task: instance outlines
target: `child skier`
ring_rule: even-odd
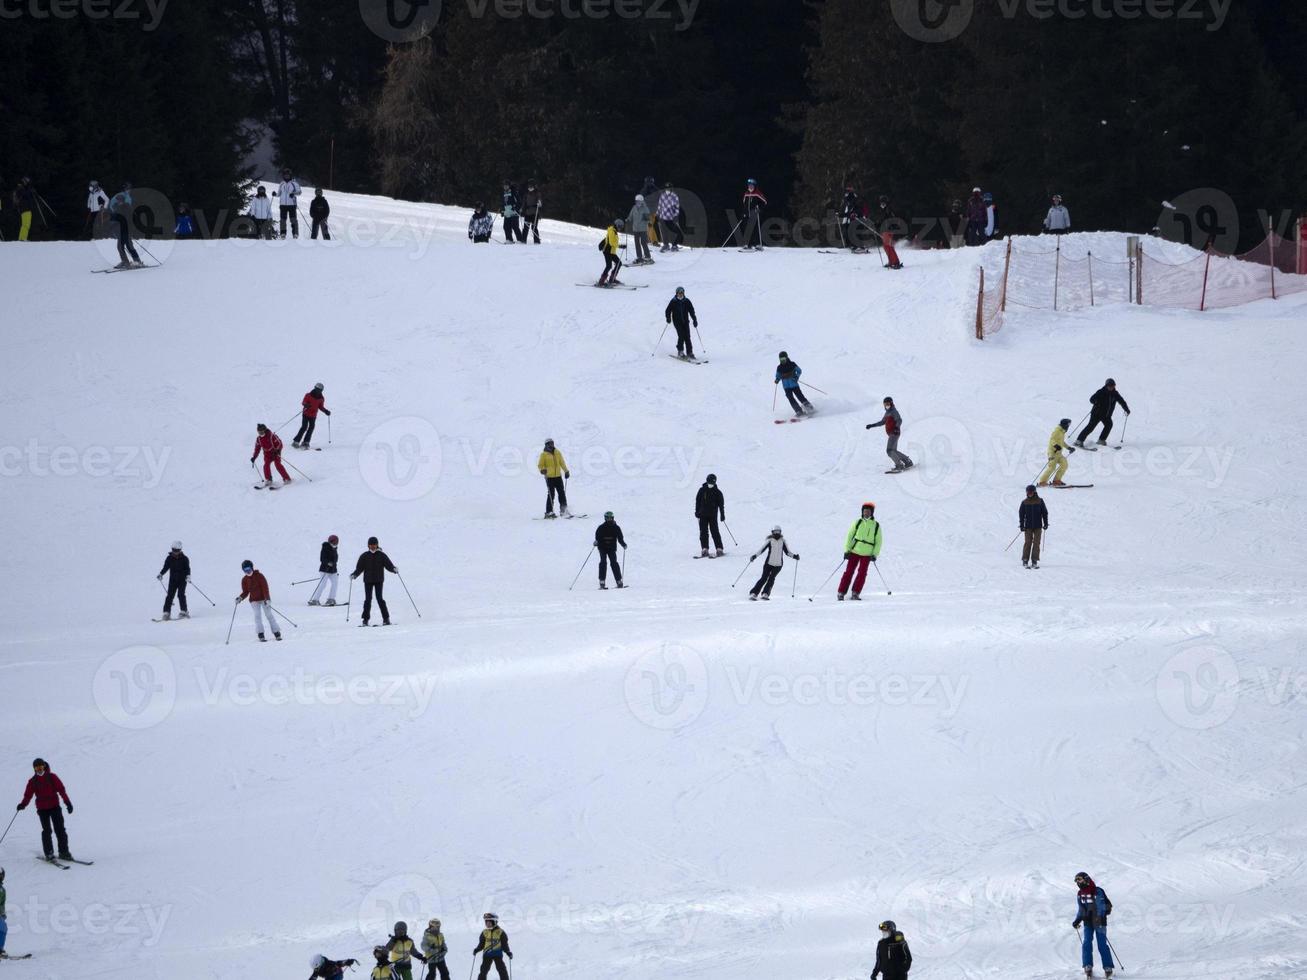
[[[874,423],[867,424],[865,428],[884,427],[887,435],[887,445],[886,452],[895,467],[887,473],[898,473],[915,466],[914,462],[897,448],[902,430],[902,418],[894,404],[892,397],[886,396],[883,400],[884,415],[881,421]]]
[[[682,209],[679,197],[674,191],[672,182],[664,184],[664,190],[657,202],[657,220],[660,228],[661,252],[678,252],[684,237],[679,221]]]
[[[890,919],[879,924],[881,938],[877,943],[876,962],[870,978],[874,980],[879,976],[886,980],[907,980],[912,963],[911,952],[902,933],[898,931],[895,923]]]
[[[1078,888],[1077,897],[1077,914],[1072,926],[1078,929],[1083,922],[1084,930],[1082,938],[1082,965],[1086,977],[1093,977],[1093,947],[1096,940],[1105,977],[1110,978],[1114,975],[1115,964],[1106,931],[1107,919],[1112,911],[1112,904],[1103,889],[1097,886],[1087,873],[1082,871],[1076,874],[1075,881]]]
[[[477,953],[483,953],[482,965],[478,975],[479,980],[486,980],[492,965],[496,970],[500,980],[508,980],[509,975],[503,963],[503,958],[513,959],[513,954],[509,947],[508,936],[498,925],[498,917],[493,913],[486,913],[483,918],[485,927],[480,935],[479,942],[473,952],[474,958]]]
[[[696,495],[695,515],[699,523],[699,536],[701,547],[701,557],[721,557],[725,554],[718,524],[719,519],[724,522],[724,497],[717,485],[717,477],[710,473]],[[709,540],[710,534],[716,550],[715,556],[709,553]]]
[[[313,972],[308,980],[343,980],[345,968],[352,967],[357,964],[357,960],[350,958],[337,961],[328,959],[320,953],[312,958],[311,965]]]
[[[779,364],[775,373],[775,383],[781,384],[788,400],[795,413],[795,418],[801,418],[808,414],[815,414],[815,409],[805,396],[800,387],[799,379],[802,373],[799,365],[789,359],[787,352],[781,351],[779,355]]]
[[[469,223],[468,230],[468,238],[475,243],[490,243],[493,228],[493,217],[488,211],[484,203],[478,202]]]
[[[310,443],[316,424],[316,419],[319,412],[330,417],[331,412],[325,408],[324,384],[319,381],[315,385],[312,390],[305,394],[302,400],[302,416],[301,425],[292,442],[292,447],[306,450],[310,449]]]
[[[284,447],[282,440],[263,423],[258,423],[256,441],[253,454],[250,459],[252,466],[261,451],[264,456],[264,478],[263,487],[273,487],[272,476],[272,469],[274,465],[286,485],[292,482],[281,461],[281,453]]]
[[[608,228],[604,240],[599,244],[599,249],[605,256],[605,268],[598,282],[598,286],[608,286],[623,285],[616,277],[622,268],[622,262],[618,253],[620,248],[619,232],[625,228],[625,223],[623,219],[617,217]]]
[[[604,521],[595,531],[594,544],[599,553],[599,589],[606,590],[606,577],[609,564],[611,564],[617,589],[624,588],[623,576],[616,549],[619,544],[624,551],[627,547],[620,527],[615,521],[613,512],[607,511],[604,515]]]
[[[1048,512],[1044,501],[1038,496],[1036,487],[1032,484],[1026,486],[1026,495],[1019,507],[1019,529],[1024,535],[1022,555],[1023,567],[1038,569],[1042,534],[1048,527]]]
[[[1075,447],[1067,447],[1067,431],[1072,423],[1069,418],[1063,418],[1054,429],[1048,442],[1048,464],[1039,477],[1039,487],[1048,486],[1051,480],[1053,486],[1064,486],[1063,478],[1069,466],[1069,459],[1063,452],[1074,453]]]
[[[402,980],[398,972],[390,961],[388,948],[384,946],[376,946],[373,950],[375,965],[369,976],[370,980]]]
[[[750,600],[755,601],[759,599],[768,600],[775,580],[783,565],[784,556],[788,555],[798,562],[800,555],[789,552],[780,526],[775,526],[759,551],[750,557],[750,564],[766,551],[767,556],[761,575],[749,594]]]
[[[189,560],[182,550],[182,541],[172,541],[170,552],[165,558],[160,572],[157,578],[161,583],[166,572],[169,577],[167,591],[163,607],[162,619],[166,621],[171,618],[171,608],[174,597],[179,601],[179,618],[189,618],[186,595],[186,587],[190,580],[191,573]]]
[[[431,918],[421,940],[421,948],[427,964],[426,980],[450,980],[450,975],[445,959],[449,950],[441,929],[441,921],[437,918]]]
[[[22,799],[16,808],[21,812],[34,798],[42,830],[42,846],[45,859],[51,860],[55,858],[54,841],[58,842],[58,858],[65,860],[72,860],[62,813],[59,808],[59,801],[61,797],[68,813],[72,814],[74,810],[63,783],[51,770],[44,759],[36,758],[32,763],[33,775],[28,782]]]
[[[383,619],[383,626],[391,625],[387,606],[383,597],[385,571],[389,571],[398,575],[398,571],[384,551],[380,551],[378,538],[374,536],[368,539],[366,551],[360,554],[354,571],[351,575],[351,579],[356,579],[363,574],[365,594],[360,626],[368,626],[374,594]]]
[[[335,606],[338,581],[338,535],[332,534],[323,542],[320,552],[320,568],[321,578],[307,604],[311,606],[323,605],[328,606]],[[324,604],[319,601],[321,594],[329,584],[330,588],[329,596]]]
[[[860,516],[849,529],[844,546],[844,558],[848,562],[838,588],[837,600],[843,601],[852,584],[851,600],[859,600],[866,579],[869,563],[877,561],[883,545],[881,526],[874,518],[875,506],[874,502],[865,502],[862,506]]]
[[[551,438],[546,440],[537,465],[541,475],[545,477],[547,486],[547,499],[544,517],[549,520],[555,518],[554,509],[554,498],[557,493],[561,516],[570,517],[566,496],[565,481],[571,478],[563,453],[555,448],[554,442]]]
[[[324,241],[331,240],[328,223],[330,212],[330,206],[324,195],[322,187],[317,187],[314,197],[309,206],[309,214],[311,221],[311,240],[317,240],[320,231]]]
[[[266,578],[254,566],[251,560],[245,560],[242,564],[243,576],[241,582],[241,593],[235,600],[237,604],[248,598],[254,613],[258,641],[266,642],[263,619],[265,615],[277,641],[282,639],[279,625],[270,603],[270,590]]]
[[[420,959],[424,959],[421,954],[416,952],[414,942],[407,934],[407,922],[399,921],[394,924],[394,930],[386,945],[390,963],[402,980],[412,980],[412,959],[415,955]]]
[[[677,337],[677,356],[683,359],[691,360],[695,358],[690,330],[691,320],[696,330],[698,326],[696,312],[692,303],[687,297],[683,286],[678,286],[665,311],[666,322],[675,326]]]
[[[904,224],[892,207],[888,195],[880,195],[874,217],[875,225],[880,237],[887,261],[887,269],[898,270],[904,268],[893,245],[894,234],[903,232]]]
[[[188,205],[184,202],[179,204],[177,219],[174,230],[174,237],[180,239],[188,239],[194,236],[194,229],[193,220]]]

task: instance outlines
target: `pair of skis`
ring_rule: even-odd
[[[629,284],[623,283],[611,284],[594,282],[596,283],[577,283],[576,286],[607,289],[636,290],[642,288],[648,288],[648,284]]]
[[[560,518],[553,515],[549,515],[533,518],[533,520],[539,521],[563,519],[579,519],[588,517],[588,514],[566,514]]]
[[[46,857],[42,855],[37,855],[37,860],[54,866],[63,870],[68,870],[72,864],[77,864],[85,866],[91,866],[95,862],[73,858],[66,858]]]
[[[161,264],[148,264],[134,265],[122,268],[114,267],[90,270],[94,274],[107,274],[130,271],[136,271],[144,269],[161,268]]]
[[[685,363],[696,364],[706,364],[710,362],[706,359],[703,359],[672,354],[667,354],[671,358]]]

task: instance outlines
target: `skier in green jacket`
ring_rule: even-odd
[[[848,563],[839,585],[837,599],[844,600],[852,584],[852,600],[858,600],[866,579],[869,562],[875,562],[882,549],[883,539],[880,524],[874,519],[875,507],[874,502],[864,502],[861,509],[861,515],[854,523],[846,536],[844,556]]]

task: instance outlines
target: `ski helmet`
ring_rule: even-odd
[[[680,296],[685,294],[685,287],[677,285],[675,292],[676,295]]]
[[[2,884],[5,878],[5,871],[3,867],[0,867],[0,884]]]
[[[781,528],[778,524],[771,529],[771,533],[774,535],[779,535],[783,533]]]
[[[269,428],[263,423],[258,423],[256,427],[258,432],[266,432]]]
[[[894,404],[894,399],[890,396],[885,396],[883,399],[883,404]]]
[[[441,920],[437,918],[431,918],[428,923],[428,927],[439,931],[441,927]]]
[[[373,952],[374,957],[380,962],[385,962],[388,960],[389,956],[387,949],[383,946],[378,945],[374,947]]]
[[[507,179],[503,179],[502,186],[507,189],[511,187],[511,182]]]
[[[394,925],[393,931],[395,936],[402,937],[407,937],[407,923],[404,921],[397,921]]]
[[[181,540],[174,540],[171,544],[171,550],[176,551],[181,551],[183,546]]]
[[[881,194],[878,199],[881,206],[888,205],[889,201],[889,197],[887,195]]]
[[[1111,387],[1116,387],[1116,381],[1112,378],[1108,378],[1105,383],[1106,386]]]
[[[528,179],[526,185],[529,189],[533,189],[536,185],[536,181],[533,179]]]
[[[1036,493],[1038,488],[1033,484],[1028,484],[1025,489],[1027,494]]]
[[[865,510],[870,509],[874,516],[875,506],[876,506],[874,502],[863,502],[860,509]]]
[[[1059,423],[1060,427],[1064,429],[1068,429],[1071,424],[1071,420],[1068,418],[1062,418]]]
[[[483,201],[478,201],[475,207],[475,211],[485,211],[486,207]]]
[[[325,965],[326,961],[325,955],[317,954],[311,959],[311,968],[316,970]]]
[[[897,931],[896,923],[892,920],[885,920],[879,924],[879,929],[884,932],[893,933]]]
[[[251,560],[244,560],[241,566],[242,570],[248,573],[254,570],[254,566]]]
[[[32,765],[34,769],[39,767],[48,769],[49,767],[47,762],[42,758],[34,758]]]
[[[375,546],[379,546],[379,539],[375,536],[371,536],[368,538],[367,545],[370,547]]]
[[[496,913],[488,912],[484,914],[483,919],[487,922],[493,924],[498,922],[498,917]]]
[[[672,182],[670,180],[664,184],[664,188],[668,190],[672,190],[673,186]]]
[[[635,197],[635,202],[640,203],[644,203],[645,199],[643,194],[637,194]]]
[[[751,178],[746,181],[748,186],[757,186],[757,181]]]
[[[1075,882],[1078,884],[1092,880],[1086,871],[1078,871],[1075,876]]]
[[[716,474],[709,473],[706,478],[706,482],[709,484],[715,485],[717,480]]]
[[[286,177],[290,176],[292,172],[289,167],[283,167],[281,171],[282,175]]]
[[[625,229],[625,221],[621,218],[616,218],[613,223],[614,227],[619,230]]]
[[[333,545],[337,544],[339,540],[337,535],[333,534],[328,536],[328,542]]]
[[[614,513],[611,511],[606,511],[604,514],[604,519],[607,520],[614,519]]]
[[[788,356],[787,352],[782,350],[778,355],[779,359],[783,360],[787,360]]]
[[[983,190],[978,186],[974,186],[972,193],[975,194],[980,194]]]
[[[1062,195],[1054,194],[1052,200],[1054,204],[1061,204],[1063,200]]]
[[[314,385],[314,390],[324,390],[324,383],[320,381],[316,381]]]

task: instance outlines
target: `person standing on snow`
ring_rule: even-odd
[[[393,933],[389,938],[386,947],[390,963],[402,980],[412,980],[412,960],[414,956],[425,961],[424,957],[415,950],[415,943],[407,934],[407,923],[403,921],[396,921]]]
[[[521,241],[525,242],[529,231],[534,244],[540,244],[539,222],[543,206],[542,196],[534,180],[528,180],[522,203],[522,209],[524,224]]]
[[[323,605],[335,607],[338,582],[338,535],[332,534],[323,543],[320,550],[320,568],[321,578],[308,603],[311,606]],[[329,598],[323,603],[318,600],[327,585],[330,586]]]
[[[677,335],[677,356],[692,361],[695,357],[690,329],[691,320],[696,330],[698,325],[696,312],[692,303],[687,297],[683,286],[678,286],[672,299],[665,310],[666,323],[674,324]]]
[[[710,473],[696,495],[695,515],[699,523],[699,536],[701,547],[701,557],[724,557],[723,543],[718,526],[719,519],[724,522],[724,497],[717,485],[717,476]],[[710,534],[716,550],[715,556],[711,556],[708,549]]]
[[[1120,404],[1128,416],[1132,413],[1126,401],[1117,391],[1115,379],[1108,378],[1103,386],[1090,397],[1092,408],[1088,424],[1084,427],[1075,441],[1076,446],[1083,448],[1085,440],[1097,425],[1102,424],[1103,428],[1097,443],[1106,446],[1108,437],[1113,427],[1112,416],[1116,405]]]
[[[293,238],[298,238],[298,198],[302,191],[299,182],[293,178],[291,168],[283,168],[281,172],[282,179],[275,194],[279,201],[280,235],[284,240],[287,230],[287,220],[289,217]]]
[[[520,225],[520,203],[517,194],[510,181],[505,179],[503,183],[501,198],[502,202],[503,227],[506,242],[511,244],[515,241],[525,242],[525,235]]]
[[[874,216],[876,229],[879,233],[889,269],[898,270],[904,268],[893,245],[895,234],[905,230],[904,223],[893,208],[887,195],[880,195]]]
[[[789,359],[787,352],[781,351],[779,355],[779,364],[776,370],[774,383],[781,384],[788,400],[795,413],[795,418],[801,418],[808,414],[813,414],[816,410],[807,399],[800,387],[799,379],[802,373],[799,365]]]
[[[876,962],[871,975],[872,980],[876,980],[878,976],[886,980],[907,980],[912,963],[911,952],[902,933],[898,931],[894,920],[887,920],[879,924],[881,938],[877,943]]]
[[[636,196],[627,218],[627,224],[630,229],[635,247],[636,257],[632,265],[644,265],[653,264],[648,241],[648,228],[652,213],[646,203],[644,195],[640,194]]]
[[[1063,197],[1055,194],[1052,199],[1052,204],[1046,216],[1043,226],[1046,233],[1061,235],[1068,233],[1071,229],[1071,220],[1068,209],[1063,205]]]
[[[385,571],[389,571],[398,575],[398,571],[384,551],[380,551],[378,538],[374,536],[368,539],[366,551],[360,554],[354,571],[351,575],[351,580],[363,575],[365,595],[361,622],[361,626],[367,626],[369,622],[372,602],[375,594],[376,601],[383,618],[383,626],[391,625],[387,606],[383,596]]]
[[[547,502],[544,517],[549,520],[554,518],[554,498],[557,494],[561,516],[570,518],[567,501],[565,483],[571,476],[563,454],[556,448],[553,440],[550,438],[545,441],[544,447],[539,457],[537,467],[547,484]]]
[[[281,461],[281,455],[284,445],[281,439],[263,423],[258,423],[256,441],[253,454],[250,459],[252,466],[261,451],[264,456],[264,487],[272,486],[272,469],[274,465],[286,485],[292,482]]]
[[[488,212],[484,203],[478,202],[469,223],[468,230],[468,238],[475,243],[490,243],[493,227],[493,216]]]
[[[742,204],[747,219],[744,240],[746,250],[763,251],[762,225],[762,211],[769,203],[754,179],[748,179],[742,200]]]
[[[427,965],[426,980],[450,980],[450,974],[445,961],[448,951],[448,946],[441,930],[441,921],[437,918],[431,918],[421,940],[421,949]]]
[[[616,218],[608,228],[604,239],[598,247],[605,257],[605,268],[598,282],[598,286],[609,286],[622,285],[617,278],[619,272],[622,267],[622,261],[619,255],[620,242],[618,233],[626,227],[623,218]]]
[[[191,239],[194,235],[194,227],[192,215],[187,203],[181,202],[178,206],[178,212],[173,235],[178,239]]]
[[[1040,551],[1042,535],[1048,528],[1048,512],[1044,501],[1038,496],[1036,487],[1032,484],[1025,487],[1026,495],[1019,507],[1019,529],[1024,535],[1022,554],[1023,567],[1038,569],[1039,565]]]
[[[472,955],[483,953],[482,965],[478,976],[480,980],[486,980],[492,965],[496,970],[500,980],[508,980],[509,975],[503,963],[503,958],[513,959],[513,954],[509,947],[508,936],[498,925],[498,917],[493,913],[486,913],[483,918],[485,927],[480,935],[478,944]]]
[[[132,243],[130,227],[134,206],[130,182],[124,182],[122,190],[111,199],[109,204],[110,220],[116,234],[117,242],[117,249],[120,259],[116,269],[125,269],[144,265]]]
[[[660,232],[661,252],[678,252],[685,236],[680,225],[681,207],[679,196],[674,192],[672,183],[668,182],[664,185],[664,189],[657,202],[657,216]]]
[[[7,894],[4,886],[5,876],[5,871],[3,867],[0,867],[0,959],[4,959],[9,958],[5,950],[5,946],[7,938],[7,923],[6,908]]]
[[[866,429],[883,426],[886,430],[887,440],[886,452],[895,467],[888,473],[898,473],[911,468],[916,464],[904,454],[898,451],[898,445],[903,425],[901,416],[894,404],[892,397],[886,396],[883,400],[884,414],[881,421],[874,423],[867,424]]]
[[[258,641],[266,642],[263,620],[265,616],[276,640],[282,640],[279,623],[275,616],[270,600],[270,588],[264,575],[254,567],[253,561],[245,560],[242,564],[241,594],[235,600],[237,604],[248,598],[254,614]]]
[[[310,443],[316,424],[316,419],[319,413],[330,416],[331,412],[325,408],[324,385],[320,380],[302,399],[302,418],[301,425],[292,443],[293,448],[307,450],[311,448]]]
[[[390,961],[388,949],[384,946],[376,946],[373,950],[375,965],[369,974],[370,980],[402,980],[400,974]]]
[[[1064,486],[1063,478],[1069,466],[1069,458],[1063,453],[1075,453],[1075,447],[1067,447],[1067,430],[1072,423],[1069,418],[1062,418],[1053,431],[1048,442],[1048,463],[1038,480],[1039,487],[1048,486],[1051,480],[1052,486]]]
[[[357,960],[350,958],[337,961],[328,959],[320,954],[313,957],[311,961],[313,972],[308,980],[342,980],[345,969],[357,965]]]
[[[1107,919],[1112,911],[1112,904],[1103,889],[1097,886],[1086,872],[1081,871],[1074,876],[1077,887],[1077,913],[1072,927],[1078,929],[1083,922],[1084,930],[1082,938],[1082,964],[1086,977],[1093,977],[1093,946],[1096,939],[1105,977],[1112,978],[1115,964],[1106,933]]]
[[[189,618],[186,594],[186,587],[190,580],[191,571],[189,559],[183,552],[181,540],[172,541],[170,552],[165,558],[160,572],[157,577],[158,581],[162,582],[164,574],[168,573],[169,579],[161,618],[166,621],[171,618],[171,609],[174,597],[179,601],[179,618]]]
[[[654,211],[658,191],[655,179],[651,176],[645,178],[643,185],[639,193],[644,199],[650,212],[646,225],[648,237],[648,243],[652,246],[658,245],[660,238],[656,213]]]
[[[108,215],[108,199],[97,180],[91,180],[88,187],[87,208],[87,216],[84,231],[89,230],[91,240],[105,237]]]
[[[600,554],[599,567],[599,587],[602,591],[607,588],[606,583],[607,570],[610,562],[618,590],[624,588],[622,572],[616,549],[619,544],[625,552],[626,546],[621,528],[615,521],[613,512],[607,511],[604,515],[604,521],[595,531],[594,544]]]
[[[838,588],[837,599],[843,601],[852,586],[852,600],[859,600],[866,579],[869,563],[877,561],[883,545],[883,538],[880,525],[874,518],[875,506],[874,502],[865,502],[861,509],[861,515],[854,523],[846,536],[844,554],[847,565]]]
[[[780,526],[774,526],[760,550],[750,556],[750,564],[765,552],[767,555],[761,575],[749,593],[750,601],[769,600],[773,584],[783,565],[784,556],[788,555],[797,561],[801,558],[798,554],[789,552]]]
[[[32,763],[33,775],[27,783],[23,798],[17,806],[17,811],[23,811],[34,798],[42,830],[42,845],[45,859],[50,860],[55,857],[54,842],[58,843],[58,858],[65,860],[72,860],[62,813],[59,808],[59,800],[62,799],[69,815],[73,813],[74,809],[62,781],[52,772],[44,759],[36,758]]]
[[[855,239],[855,231],[854,224],[855,220],[863,217],[862,205],[854,187],[851,183],[846,185],[840,213],[840,222],[841,240],[844,247],[856,250],[858,243]]]
[[[317,187],[309,209],[309,215],[312,223],[311,230],[311,240],[317,240],[320,231],[324,241],[331,240],[328,223],[330,212],[330,205],[324,195],[322,187]]]
[[[25,242],[29,240],[33,221],[33,214],[36,209],[36,193],[30,177],[24,177],[19,180],[13,193],[12,198],[19,217],[19,224],[18,241]]]
[[[272,215],[271,206],[271,201],[266,192],[266,188],[260,185],[257,190],[249,205],[251,217],[255,225],[255,239],[269,239],[273,238],[271,219]]]
[[[985,241],[990,241],[1000,236],[999,232],[993,194],[986,191],[983,195],[983,199],[986,209]]]

